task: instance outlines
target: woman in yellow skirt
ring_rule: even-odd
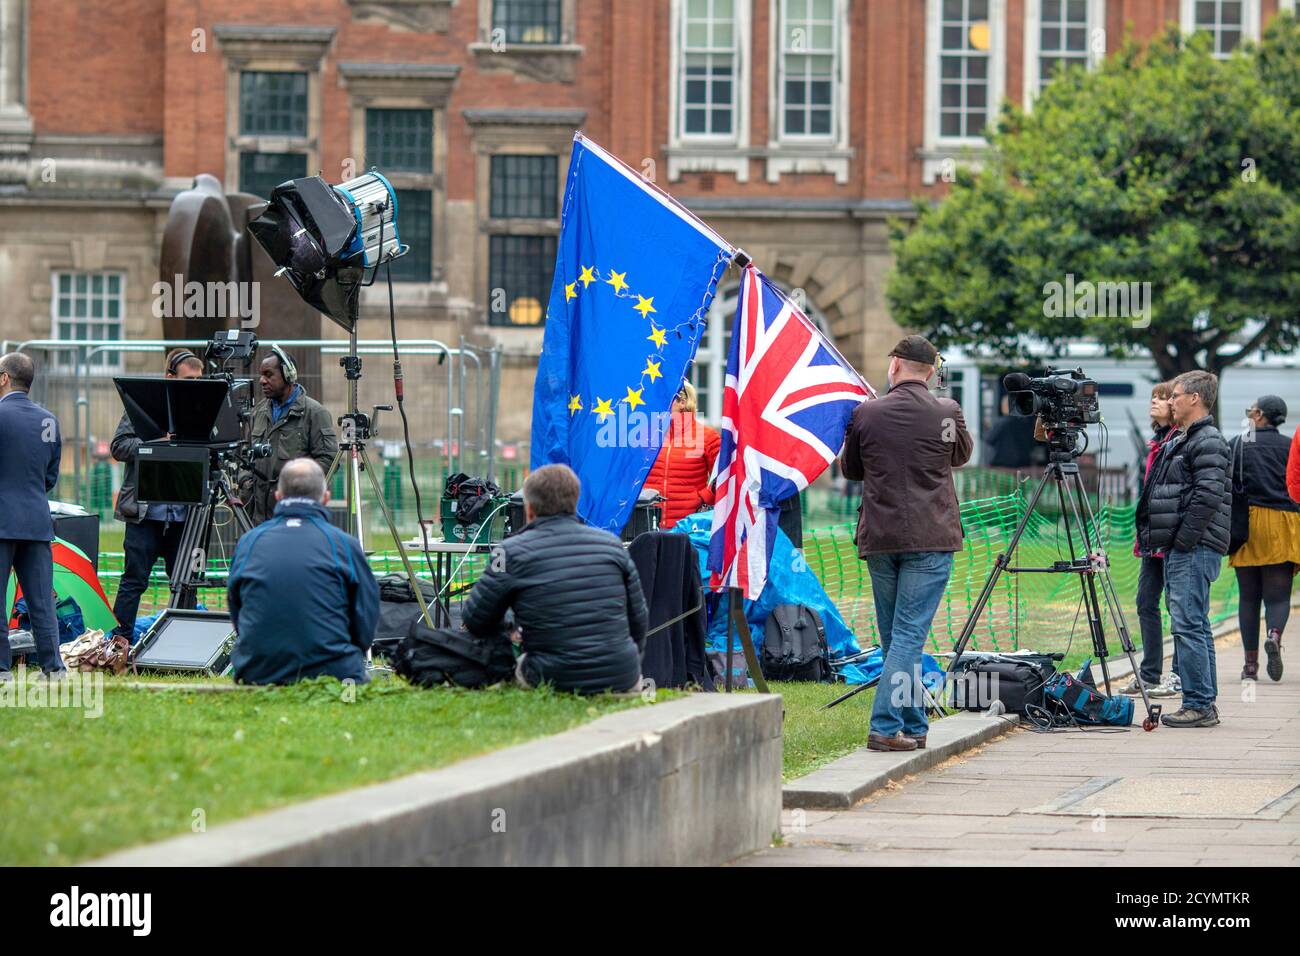
[[[1279,396],[1263,395],[1246,411],[1254,434],[1233,440],[1232,478],[1242,482],[1249,507],[1249,530],[1246,542],[1230,556],[1229,563],[1235,570],[1239,589],[1239,621],[1245,658],[1242,680],[1256,680],[1258,673],[1260,610],[1263,604],[1267,633],[1265,645],[1267,675],[1276,682],[1282,677],[1281,639],[1289,614],[1294,576],[1300,569],[1300,506],[1290,498],[1285,480],[1291,437],[1280,433],[1278,428],[1286,419],[1287,407]]]

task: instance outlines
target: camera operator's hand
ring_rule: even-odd
[[[1040,416],[1036,416],[1034,430],[1034,437],[1036,441],[1046,443],[1049,439],[1040,414]]]

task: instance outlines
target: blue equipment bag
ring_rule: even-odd
[[[1060,673],[1050,680],[1044,688],[1045,699],[1054,701],[1067,712],[1074,722],[1083,725],[1128,726],[1132,724],[1134,708],[1132,699],[1124,696],[1108,697],[1097,690],[1091,678],[1090,660],[1084,663],[1078,675]]]

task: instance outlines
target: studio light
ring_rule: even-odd
[[[407,252],[407,247],[401,244],[397,227],[397,200],[391,184],[374,170],[334,187],[317,176],[286,181],[274,189],[264,211],[248,225],[249,230],[304,300],[348,331],[354,331],[359,305],[359,289],[366,284],[364,273]]]

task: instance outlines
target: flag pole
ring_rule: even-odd
[[[728,649],[728,690],[730,690],[730,680],[732,668],[732,655],[731,628],[734,623],[743,651],[750,677],[760,693],[771,693],[761,669],[752,640],[752,636],[743,608],[743,595],[739,588],[728,588],[729,596]]]

